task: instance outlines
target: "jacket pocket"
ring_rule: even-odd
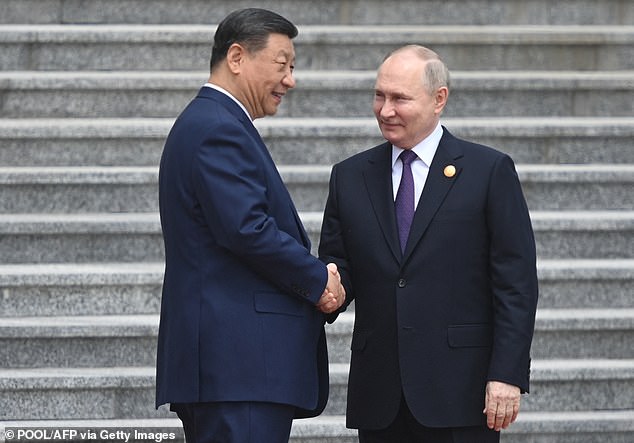
[[[464,325],[450,325],[448,328],[448,342],[449,346],[454,348],[465,347],[486,347],[492,345],[492,327],[487,324],[466,324]]]
[[[254,294],[254,305],[256,312],[264,313],[290,315],[293,316],[303,316],[304,314],[305,302],[285,294],[273,292],[258,292]]]

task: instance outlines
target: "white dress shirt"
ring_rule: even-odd
[[[442,125],[439,123],[430,135],[411,149],[417,154],[417,157],[411,164],[412,173],[414,181],[415,201],[415,207],[416,209],[428,175],[430,166],[438,146],[443,133]],[[403,149],[395,146],[392,147],[392,173],[393,197],[395,200],[401,178],[403,166],[402,162],[398,159]]]

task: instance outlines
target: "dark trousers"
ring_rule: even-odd
[[[182,422],[187,443],[288,443],[292,422],[295,412],[295,407],[289,405],[260,402],[212,402],[210,403],[187,403],[171,404],[171,410],[177,413]]]
[[[400,409],[394,421],[388,428],[379,430],[359,430],[359,443],[500,443],[500,433],[489,429],[485,426],[448,428],[432,428],[421,425],[413,416],[403,396]]]

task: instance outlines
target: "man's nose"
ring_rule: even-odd
[[[283,78],[282,83],[285,86],[290,89],[295,87],[296,83],[295,79],[292,73],[292,72],[288,74]]]
[[[394,115],[395,115],[395,108],[390,100],[385,100],[382,105],[380,109],[380,115],[383,117],[390,117]]]

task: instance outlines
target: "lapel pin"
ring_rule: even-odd
[[[456,174],[456,170],[455,166],[451,165],[449,165],[445,167],[443,172],[446,177],[451,178]]]

